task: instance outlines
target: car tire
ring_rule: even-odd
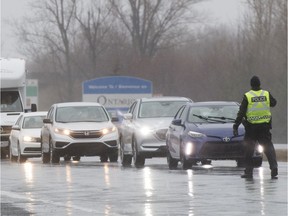
[[[26,162],[27,158],[21,154],[20,144],[18,143],[17,147],[18,151],[18,156],[17,161],[18,163],[22,163]]]
[[[257,168],[262,166],[262,158],[253,158],[253,165],[256,169]]]
[[[137,143],[134,138],[132,144],[133,154],[133,158],[135,167],[139,168],[144,166],[145,162],[145,158],[141,155],[138,152],[137,147]]]
[[[79,156],[73,156],[72,159],[74,161],[80,161],[81,157]]]
[[[177,168],[178,164],[178,160],[173,158],[172,157],[168,149],[167,152],[167,162],[170,170],[178,169]]]
[[[201,164],[204,165],[211,165],[212,161],[208,159],[203,159],[202,161],[201,159]]]
[[[64,156],[64,161],[66,161],[66,162],[71,160],[71,156],[67,155]]]
[[[60,157],[57,152],[53,149],[53,146],[51,138],[50,139],[49,143],[50,155],[50,163],[53,164],[59,164],[60,162]]]
[[[131,166],[132,162],[132,157],[133,157],[132,155],[128,155],[124,154],[124,148],[123,144],[124,145],[122,141],[122,137],[120,137],[120,157],[122,166],[126,167],[127,166]]]
[[[109,161],[112,162],[117,162],[118,160],[118,150],[110,154],[109,155]]]
[[[12,150],[11,145],[9,145],[9,149],[10,155],[9,153],[10,157],[10,161],[13,162],[17,162],[17,157],[12,154]]]
[[[50,149],[49,152],[47,152],[47,153],[43,151],[43,141],[41,136],[41,159],[43,164],[48,164],[50,161]]]
[[[242,159],[237,159],[236,161],[237,167],[241,168],[245,167],[245,159],[241,158]]]
[[[193,164],[191,161],[187,160],[182,152],[183,151],[181,148],[180,152],[180,156],[181,168],[184,170],[190,169],[192,168],[192,164]]]
[[[108,156],[106,155],[101,155],[100,157],[100,161],[103,162],[101,163],[108,162]]]

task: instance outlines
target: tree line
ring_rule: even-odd
[[[29,77],[39,79],[39,109],[47,110],[52,103],[67,101],[82,101],[82,81],[105,76],[120,75],[141,77],[152,81],[155,94],[190,97],[193,101],[216,100],[241,101],[244,94],[250,87],[249,80],[254,75],[259,75],[263,89],[269,90],[279,103],[272,111],[273,117],[273,127],[272,131],[275,142],[287,143],[287,0],[246,0],[247,10],[237,26],[207,25],[208,20],[206,15],[200,13],[194,8],[204,0],[86,0],[44,0],[31,4],[31,12],[32,16],[26,17],[14,26],[21,45],[21,52],[28,57]]]

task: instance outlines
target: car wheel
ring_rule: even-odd
[[[18,158],[17,159],[18,163],[22,163],[26,162],[27,158],[21,154],[20,144],[18,142]]]
[[[117,162],[118,160],[118,150],[110,154],[109,155],[109,161],[112,162]]]
[[[262,158],[253,158],[253,165],[256,169],[257,168],[262,166]]]
[[[238,167],[240,168],[245,167],[245,159],[238,159],[236,160],[237,166]]]
[[[41,159],[43,164],[46,164],[50,162],[50,149],[49,152],[44,152],[43,149],[43,141],[41,136]]]
[[[145,158],[141,155],[138,153],[137,146],[137,144],[135,140],[133,139],[132,147],[133,151],[133,155],[134,165],[137,167],[143,167],[145,163]]]
[[[177,169],[178,164],[178,160],[173,158],[172,157],[168,149],[167,154],[167,162],[170,170]]]
[[[75,156],[71,158],[73,159],[71,160],[76,161],[80,161],[81,157],[79,156]]]
[[[203,159],[205,160],[201,160],[201,164],[204,165],[211,165],[212,161],[208,159]]]
[[[57,152],[53,149],[53,146],[50,138],[50,145],[49,143],[50,151],[50,163],[53,164],[58,164],[60,161],[60,157]]]
[[[180,154],[181,168],[184,170],[191,169],[192,167],[193,162],[192,164],[192,162],[187,160],[183,154],[181,149]]]
[[[12,154],[12,149],[11,145],[9,145],[10,159],[11,162],[17,162],[17,157]]]
[[[106,155],[101,155],[100,157],[100,161],[103,162],[108,162],[108,156]]]
[[[71,156],[67,155],[64,156],[64,161],[70,161],[71,160]]]
[[[131,166],[132,160],[132,155],[125,155],[124,152],[124,148],[123,144],[124,145],[122,141],[122,139],[120,136],[120,152],[121,164],[124,166]]]

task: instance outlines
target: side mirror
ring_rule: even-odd
[[[43,123],[47,124],[51,124],[53,122],[49,119],[45,118],[44,120],[43,118]]]
[[[14,130],[20,130],[20,127],[17,125],[13,125],[12,128]]]
[[[125,113],[124,115],[123,113],[123,118],[126,120],[131,120],[133,116],[132,117],[132,113]]]
[[[183,126],[181,122],[181,119],[174,119],[173,121],[172,119],[172,124],[178,126]]]
[[[31,112],[36,112],[37,110],[37,105],[35,104],[31,104]]]
[[[114,116],[114,117],[111,118],[111,121],[114,122],[118,122],[119,120],[119,118]]]

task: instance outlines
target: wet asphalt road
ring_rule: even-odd
[[[147,159],[145,167],[140,169],[133,167],[123,168],[120,163],[100,163],[99,157],[83,157],[80,162],[67,162],[61,161],[59,165],[42,164],[40,158],[29,159],[25,164],[12,163],[8,160],[1,160],[1,215],[39,215],[44,216],[81,215],[85,216],[96,215],[141,215],[145,216],[162,215],[199,215],[203,216],[208,215],[242,215],[268,215],[287,216],[287,162],[279,162],[279,179],[271,181],[269,166],[265,160],[261,168],[255,169],[253,181],[239,178],[244,168],[236,168],[236,161],[213,161],[211,166],[196,166],[191,170],[169,170],[165,158],[159,158]]]

